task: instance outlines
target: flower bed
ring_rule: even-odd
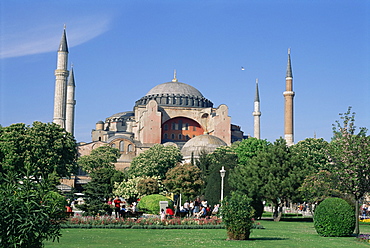
[[[361,242],[363,242],[370,243],[370,234],[361,234],[357,236],[357,240]]]
[[[66,222],[62,224],[62,228],[125,228],[140,229],[144,228],[149,229],[162,229],[166,228],[175,229],[223,229],[222,219],[217,217],[205,218],[182,218],[176,217],[171,219],[167,219],[163,221],[157,216],[144,217],[135,219],[136,218],[116,218],[108,216],[98,216],[94,217],[90,216],[75,216],[67,219]],[[259,223],[255,223],[255,228],[263,228]]]

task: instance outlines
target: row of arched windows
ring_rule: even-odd
[[[119,143],[119,147],[117,148],[121,151],[119,152],[123,152],[125,151],[125,147],[124,142],[122,139]],[[128,144],[127,147],[127,152],[131,152],[133,151],[133,147],[132,144]],[[111,146],[111,147],[116,148],[116,144],[114,142]]]
[[[170,139],[173,140],[189,140],[190,138],[190,136],[188,135],[182,135],[181,133],[177,135],[177,138],[175,134],[170,134]],[[163,139],[169,139],[169,135],[166,133],[164,133]],[[195,137],[195,135],[192,135],[192,137]]]

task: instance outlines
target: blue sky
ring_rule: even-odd
[[[96,122],[119,112],[132,110],[135,102],[157,84],[170,81],[176,68],[178,81],[194,86],[217,106],[227,103],[233,124],[240,125],[245,134],[253,134],[253,105],[255,90],[255,79],[259,79],[261,106],[261,138],[273,141],[284,135],[284,99],[287,50],[291,48],[294,90],[295,142],[315,135],[329,141],[332,136],[332,125],[350,105],[356,114],[356,126],[370,128],[370,1],[292,1],[220,1],[175,1],[171,0],[135,1],[24,1],[17,0],[0,2],[0,125],[5,126],[20,122],[30,124],[34,121],[51,122],[53,117],[53,108],[56,61],[56,53],[65,23],[69,48],[69,66],[73,63],[76,83],[76,111],[75,134],[77,141],[89,142]]]

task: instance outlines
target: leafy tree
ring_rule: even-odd
[[[173,146],[164,146],[160,144],[157,144],[152,147],[139,155],[132,160],[131,165],[128,171],[130,177],[157,177],[160,179],[164,179],[167,171],[171,168],[175,167],[177,163],[182,162],[182,156],[180,151],[177,147]]]
[[[337,196],[339,192],[333,189],[336,182],[328,169],[330,167],[329,160],[329,143],[323,139],[307,138],[290,147],[292,151],[301,163],[303,163],[303,166],[307,168],[309,175],[305,178],[303,183],[299,190],[303,194],[299,197],[305,200],[311,202],[321,201],[328,196]]]
[[[166,180],[163,181],[163,183],[168,190],[173,193],[179,194],[183,194],[186,198],[196,197],[199,193],[204,183],[201,177],[201,170],[197,167],[193,165],[189,164],[180,164],[175,167],[169,170],[166,174]]]
[[[75,140],[71,134],[67,132],[58,125],[54,123],[43,123],[35,121],[31,127],[22,123],[13,124],[8,127],[0,127],[0,174],[10,171],[15,172],[18,178],[32,175],[36,181],[48,179],[49,175],[68,176],[75,171],[76,167],[75,163],[77,156]]]
[[[229,196],[232,190],[230,184],[229,175],[238,162],[238,158],[232,147],[228,147],[224,146],[218,148],[212,153],[208,155],[211,162],[211,165],[209,169],[209,175],[205,179],[206,184],[205,191],[205,197],[210,204],[215,204],[220,202],[221,181],[220,171],[223,165],[226,171],[224,181],[224,196]]]
[[[267,148],[270,144],[268,141],[255,138],[251,138],[245,139],[233,146],[234,150],[238,157],[238,164],[247,165],[249,160],[257,155],[258,152],[266,150]]]
[[[292,153],[296,154],[301,162],[305,163],[306,167],[312,168],[315,173],[322,169],[327,169],[329,162],[329,153],[328,149],[329,147],[329,143],[323,139],[307,138],[307,139],[300,141],[296,144],[291,147]]]
[[[111,168],[99,168],[90,173],[91,180],[85,187],[84,196],[85,194],[85,203],[79,206],[80,209],[84,211],[86,215],[92,215],[94,216],[100,214],[104,214],[110,210],[110,206],[106,204],[109,198],[113,196],[112,194],[114,182],[111,181],[111,178],[115,175],[116,170]]]
[[[254,213],[254,210],[250,203],[251,199],[250,199],[245,195],[238,192],[232,192],[231,196],[227,196],[222,202],[222,206],[221,210],[222,220],[227,230],[228,239],[233,240],[248,240],[253,226],[253,222],[252,218]]]
[[[137,185],[138,195],[144,196],[147,195],[158,194],[159,192],[159,185],[158,181],[154,178],[146,178],[141,180],[140,180]]]
[[[307,175],[302,184],[298,189],[301,193],[304,200],[314,202],[320,202],[329,197],[343,197],[343,193],[337,189],[338,182],[338,178],[335,173],[333,173],[327,170],[321,170],[317,172]]]
[[[60,223],[64,218],[65,206],[62,196],[53,191],[58,177],[67,176],[74,171],[77,154],[75,141],[72,135],[53,123],[34,122],[32,127],[24,124],[14,124],[8,127],[0,127],[0,201],[3,211],[0,221],[0,247],[42,247],[43,240],[58,239],[60,235]]]
[[[274,220],[279,222],[281,215],[281,210],[283,203],[294,197],[297,192],[297,190],[307,173],[304,167],[291,152],[284,139],[281,138],[277,140],[264,151],[259,152],[258,154],[249,161],[247,166],[243,166],[241,165],[235,168],[230,179],[234,187],[252,197],[264,198],[265,199],[272,202],[274,206]]]
[[[370,192],[370,137],[366,135],[366,128],[360,128],[360,131],[356,135],[355,117],[355,113],[351,111],[351,106],[346,113],[340,114],[342,122],[336,121],[337,126],[333,125],[334,136],[330,146],[330,153],[333,164],[333,172],[337,175],[339,183],[338,186],[340,190],[353,195],[356,202],[356,216],[359,217],[359,200],[363,197],[366,192]],[[355,233],[359,235],[359,222],[357,217],[356,219],[356,226]]]
[[[103,168],[109,168],[114,169],[114,163],[116,162],[120,155],[119,149],[108,146],[101,146],[91,151],[90,155],[81,156],[78,160],[78,165],[84,169],[86,171],[90,173],[96,170]]]
[[[114,185],[114,189],[113,191],[114,195],[123,197],[124,198],[129,201],[131,200],[135,200],[140,197],[138,189],[138,183],[144,179],[146,179],[143,177],[134,177],[136,178],[131,178],[123,181],[121,182],[116,182]]]

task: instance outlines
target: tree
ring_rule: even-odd
[[[101,146],[91,151],[90,155],[81,156],[78,160],[78,165],[83,168],[83,169],[89,173],[102,168],[111,168],[111,169],[115,168],[114,164],[120,156],[120,151],[116,148],[115,148],[108,146]]]
[[[196,197],[199,193],[204,183],[201,177],[201,170],[197,167],[193,165],[189,164],[180,164],[175,167],[169,170],[166,174],[166,180],[163,181],[163,183],[168,190],[173,193],[178,194],[183,194],[186,198]]]
[[[110,208],[107,204],[108,199],[113,197],[112,193],[114,184],[111,179],[115,176],[116,170],[111,168],[100,168],[96,169],[90,173],[91,181],[84,187],[85,203],[79,206],[80,209],[84,211],[86,215],[92,215],[92,216],[105,214],[105,213],[109,212]]]
[[[302,193],[300,197],[306,201],[313,202],[319,202],[329,196],[338,196],[339,192],[334,189],[335,185],[337,182],[333,176],[333,174],[327,169],[330,167],[329,158],[329,143],[323,139],[307,138],[290,147],[292,152],[298,158],[299,162],[304,164],[303,166],[307,168],[307,172],[309,173],[304,180],[304,181],[298,191]]]
[[[249,160],[257,155],[258,152],[266,150],[267,146],[271,145],[268,141],[255,138],[252,138],[254,137],[243,140],[235,145],[233,145],[234,150],[238,157],[238,164],[247,165]]]
[[[322,169],[327,169],[329,162],[329,143],[323,139],[307,138],[307,139],[300,141],[296,144],[291,147],[292,153],[296,154],[301,162],[305,163],[306,167],[312,168],[315,173]]]
[[[160,144],[157,144],[152,147],[139,155],[132,160],[131,165],[128,171],[130,177],[157,177],[160,179],[164,179],[167,171],[171,168],[175,167],[177,163],[182,162],[182,156],[180,151],[177,147],[173,146],[164,146]]]
[[[218,148],[212,153],[207,155],[212,163],[209,167],[209,175],[204,179],[206,183],[205,192],[205,197],[210,204],[215,204],[220,202],[221,181],[220,171],[223,165],[226,172],[224,182],[224,195],[225,197],[231,194],[232,189],[230,185],[229,175],[238,162],[238,158],[232,147],[223,146]]]
[[[279,222],[281,215],[281,210],[283,203],[293,198],[296,193],[298,188],[306,175],[306,172],[304,167],[291,152],[284,139],[281,138],[277,140],[264,151],[258,152],[256,156],[251,159],[246,166],[241,165],[235,168],[230,179],[234,187],[251,197],[262,198],[272,202],[274,209],[274,220]]]
[[[69,176],[76,168],[75,164],[77,156],[76,143],[72,135],[53,123],[34,122],[32,127],[21,123],[12,125],[8,127],[0,127],[0,202],[3,212],[0,221],[0,247],[42,247],[42,241],[50,239],[58,239],[60,235],[60,223],[64,218],[65,208],[61,196],[56,192],[50,191],[55,189],[56,177]]]
[[[366,128],[360,128],[359,132],[356,135],[355,117],[355,113],[351,111],[351,106],[346,113],[340,114],[342,122],[337,120],[335,125],[333,125],[333,129],[334,137],[330,144],[330,154],[333,164],[333,172],[337,175],[339,183],[338,186],[340,190],[353,195],[356,202],[356,223],[355,234],[359,235],[359,223],[358,219],[359,213],[359,200],[363,197],[365,193],[370,191],[370,137],[366,135]]]
[[[157,180],[153,178],[147,178],[140,180],[137,185],[138,194],[142,196],[155,194],[159,194],[159,184]]]
[[[320,202],[329,197],[344,197],[341,191],[337,189],[338,182],[338,178],[335,173],[333,173],[328,170],[320,170],[320,171],[307,175],[302,184],[298,189],[302,196],[305,201]]]
[[[54,123],[43,123],[35,121],[32,126],[28,126],[22,123],[13,124],[8,127],[0,127],[0,174],[10,171],[17,173],[17,179],[26,176],[33,176],[36,181],[40,179],[46,180],[51,175],[55,174],[60,177],[69,175],[76,170],[76,160],[77,156],[76,147],[76,142],[72,135],[63,129],[58,125]]]

